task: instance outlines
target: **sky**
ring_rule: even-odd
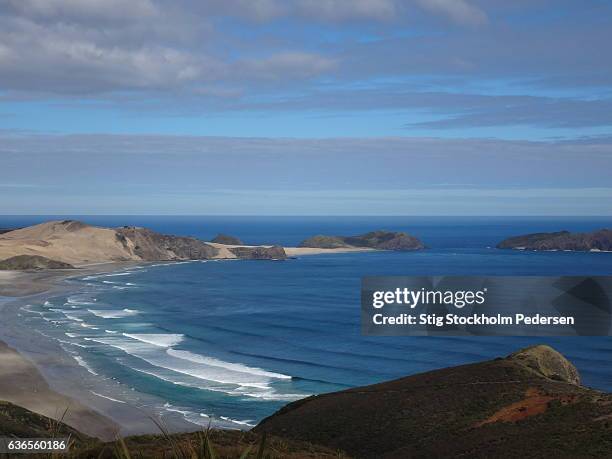
[[[612,3],[601,0],[133,0],[0,0],[0,214],[395,215],[612,215],[612,59],[608,56],[612,37]]]

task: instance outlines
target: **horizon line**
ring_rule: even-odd
[[[24,214],[0,214],[0,217],[243,217],[266,218],[452,218],[542,218],[612,218],[612,214],[608,215],[583,215],[577,214],[555,215],[521,215],[517,214],[507,215],[471,214],[454,214],[432,215],[423,214],[403,215],[353,214],[355,215],[340,215],[324,214],[320,215],[308,214],[292,214],[288,215],[270,214],[164,214],[136,214],[132,213],[108,214],[66,213]]]

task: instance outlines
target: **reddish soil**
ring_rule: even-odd
[[[553,400],[558,400],[563,404],[575,403],[576,397],[571,396],[557,397],[542,394],[537,388],[530,387],[526,390],[524,399],[506,406],[502,408],[485,420],[477,424],[476,427],[480,427],[484,425],[499,422],[517,422],[532,416],[543,414],[549,408],[549,403]]]

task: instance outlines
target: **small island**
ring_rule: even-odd
[[[500,242],[496,247],[500,249],[531,250],[536,251],[574,251],[607,252],[612,251],[612,230],[608,229],[602,229],[588,233],[572,233],[568,231],[564,231],[543,233],[535,233],[511,237]]]
[[[356,249],[361,249],[365,248],[381,250],[404,251],[420,250],[426,247],[419,239],[404,232],[392,232],[379,230],[356,236],[330,236],[320,235],[314,236],[305,240],[300,243],[299,247],[306,248],[337,249],[351,248]]]
[[[229,235],[220,233],[213,239],[210,241],[213,243],[221,244],[226,245],[233,245],[242,246],[244,245],[243,241],[236,237]]]

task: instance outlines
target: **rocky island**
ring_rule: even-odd
[[[283,247],[277,246],[238,246],[227,249],[231,252],[238,258],[243,259],[266,260],[268,259],[273,260],[281,260],[287,258],[287,255]]]
[[[422,373],[383,383],[315,396],[291,403],[261,422],[249,432],[214,430],[168,436],[164,434],[128,437],[118,442],[107,443],[83,434],[63,423],[55,423],[44,417],[10,403],[0,402],[0,435],[7,437],[14,436],[49,437],[56,435],[71,435],[74,440],[70,458],[106,457],[138,457],[258,457],[303,459],[308,458],[511,457],[608,457],[612,447],[612,395],[580,386],[580,377],[575,367],[553,348],[541,345],[518,351],[504,358]],[[178,450],[194,453],[178,456],[174,454]],[[209,448],[209,454],[197,456],[197,452]],[[249,447],[252,454],[242,456]]]
[[[392,232],[379,230],[356,236],[335,236],[317,235],[302,241],[299,246],[303,248],[321,248],[328,249],[351,248],[365,248],[381,250],[406,251],[425,249],[425,245],[417,238],[406,233],[402,232]]]
[[[244,245],[244,243],[238,238],[230,235],[222,234],[218,234],[215,238],[211,240],[211,242],[226,245]]]
[[[496,248],[505,249],[530,250],[538,250],[589,251],[595,252],[604,251],[612,251],[612,230],[608,229],[603,229],[588,233],[572,233],[568,231],[564,231],[544,233],[535,233],[507,238],[498,244]]]

